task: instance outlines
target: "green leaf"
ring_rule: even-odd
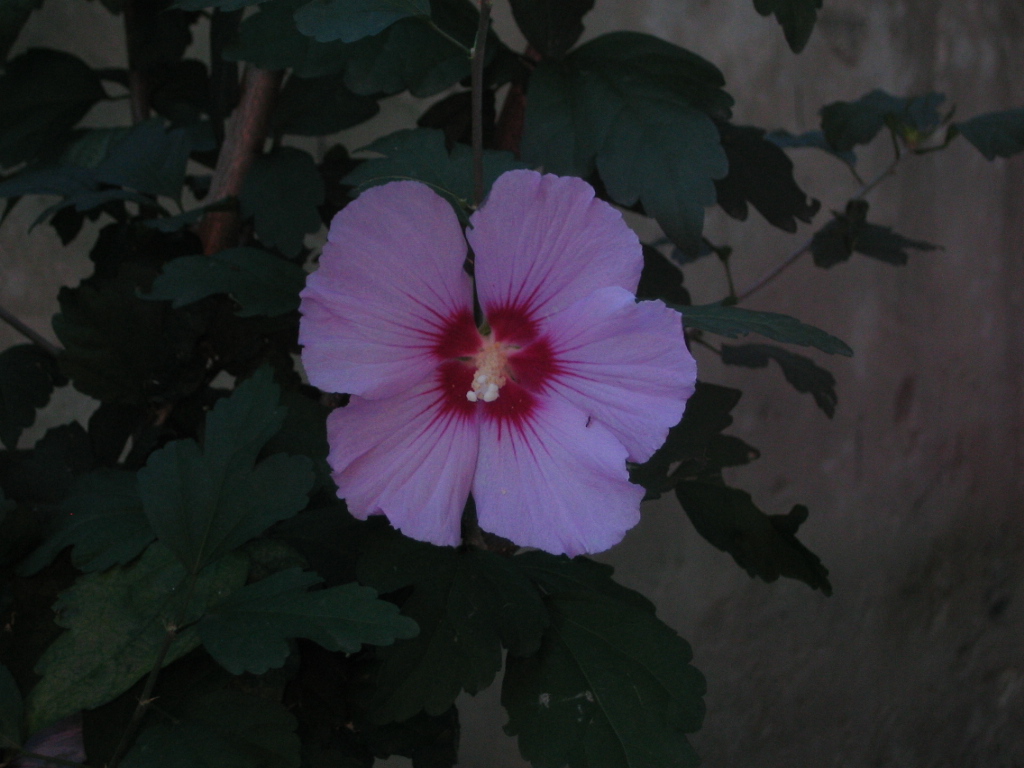
[[[132,189],[140,192],[180,199],[190,147],[188,135],[184,129],[166,130],[160,120],[152,119],[133,126],[123,137],[113,139],[105,157],[94,170],[94,178],[99,182]]]
[[[21,432],[35,423],[36,410],[46,406],[55,387],[62,379],[52,356],[34,345],[25,344],[11,347],[0,353],[0,442],[10,450],[15,449]]]
[[[239,27],[237,39],[234,44],[225,46],[224,59],[250,62],[264,69],[272,70],[290,68],[298,77],[316,77],[341,71],[345,67],[347,46],[343,43],[319,43],[299,32],[295,25],[294,12],[308,0],[270,0],[261,4],[258,12],[247,17]]]
[[[175,0],[171,7],[174,8],[189,11],[200,11],[207,8],[213,8],[223,12],[230,12],[254,5],[264,1],[262,0]]]
[[[473,199],[472,154],[470,147],[456,143],[450,155],[446,148],[444,134],[441,130],[420,128],[409,130],[401,130],[383,137],[364,148],[365,151],[377,153],[384,157],[366,160],[344,178],[342,183],[363,189],[396,180],[414,179],[427,184],[449,199],[457,210],[466,208]],[[484,194],[499,176],[507,171],[528,166],[516,161],[512,153],[485,149],[484,160]]]
[[[301,743],[296,733],[297,723],[294,717],[282,704],[233,690],[218,690],[191,697],[181,706],[163,714],[164,721],[144,729],[122,763],[125,768],[299,768]]]
[[[511,0],[511,7],[516,23],[531,46],[546,58],[560,58],[576,43],[583,31],[582,18],[594,7],[594,0]]]
[[[5,515],[17,506],[12,500],[7,499],[2,488],[0,488],[0,522],[4,521]]]
[[[718,123],[722,144],[728,159],[729,171],[726,177],[715,182],[718,205],[729,215],[741,221],[746,220],[748,213],[748,201],[772,225],[788,232],[797,232],[797,219],[808,224],[820,209],[820,202],[809,198],[797,184],[793,175],[793,163],[777,145],[765,139],[765,131],[759,128]]]
[[[401,615],[394,604],[378,599],[374,589],[351,584],[320,590],[306,591],[323,580],[318,575],[292,568],[245,587],[211,610],[199,623],[199,633],[208,652],[232,674],[260,674],[284,664],[289,652],[288,638],[307,638],[329,650],[356,653],[364,644],[389,645],[399,638],[411,638],[419,632],[415,622]]]
[[[375,116],[380,110],[377,99],[352,93],[344,83],[343,73],[312,78],[290,77],[277,97],[270,119],[272,132],[279,134],[318,136],[332,134],[359,124]]]
[[[488,686],[501,666],[502,646],[519,655],[535,652],[547,619],[539,593],[505,557],[477,549],[462,551],[415,542],[393,533],[365,548],[359,566],[359,579],[385,594],[410,586],[413,593],[401,604],[402,612],[420,626],[420,635],[377,651],[382,661],[371,704],[371,719],[381,723],[404,720],[423,710],[434,716],[448,710],[462,689],[474,694]]]
[[[916,97],[897,97],[877,88],[854,102],[834,102],[821,109],[821,125],[826,139],[831,147],[840,152],[851,150],[854,146],[871,142],[882,128],[888,125],[900,135],[916,144],[921,138],[931,134],[941,123],[942,118],[937,109],[946,98],[943,94],[932,92]]]
[[[1024,150],[1024,107],[1020,108],[983,114],[954,124],[956,129],[990,161],[998,157],[1010,157]]]
[[[291,147],[281,147],[272,153],[257,157],[246,176],[240,199],[243,216],[253,216],[257,236],[267,247],[276,247],[289,256],[296,256],[302,248],[305,235],[315,232],[322,226],[317,208],[324,200],[323,182],[313,159],[307,152]]]
[[[738,307],[718,304],[692,306],[673,306],[684,315],[684,326],[732,338],[738,338],[753,332],[780,342],[813,347],[830,354],[853,355],[852,350],[841,340],[821,330],[789,316],[777,313],[750,310]]]
[[[629,479],[647,489],[646,499],[658,498],[684,479],[720,477],[722,468],[747,464],[759,457],[759,451],[738,438],[721,434],[733,421],[730,412],[738,402],[742,394],[739,390],[698,381],[694,393],[687,402],[681,422],[670,429],[665,442],[646,463],[631,467]]]
[[[794,53],[800,53],[807,44],[817,19],[817,12],[822,6],[822,0],[754,0],[754,5],[757,12],[764,16],[774,13],[777,21],[782,26],[787,42]]]
[[[74,126],[97,101],[106,97],[98,76],[80,59],[68,53],[42,48],[34,48],[8,62],[0,83],[0,166],[10,167],[33,159],[42,152],[59,145]]]
[[[676,487],[676,495],[699,534],[715,547],[730,554],[736,562],[752,576],[771,582],[782,576],[799,580],[829,596],[832,590],[827,571],[818,558],[796,538],[797,529],[808,517],[807,507],[798,504],[786,515],[767,515],[760,511],[746,492],[716,484],[700,482],[685,482]]]
[[[226,557],[199,575],[192,590],[185,588],[190,577],[167,548],[158,543],[150,546],[139,560],[129,565],[81,577],[72,588],[63,593],[54,607],[57,624],[68,629],[45,652],[35,668],[42,677],[27,699],[28,729],[31,733],[66,715],[107,703],[125,691],[152,668],[166,639],[168,626],[187,627],[203,615],[209,605],[216,603],[243,584],[248,566],[243,556]],[[163,662],[167,665],[200,645],[196,627],[189,627],[178,632]]]
[[[279,390],[273,380],[270,368],[265,366],[236,388],[230,397],[219,401],[207,417],[203,450],[194,440],[177,440],[154,452],[137,477],[145,514],[158,537],[193,574],[262,532],[272,524],[294,514],[304,507],[314,478],[308,457],[276,454],[256,464],[257,454],[284,421],[284,408],[278,406]]]
[[[557,174],[590,177],[596,168],[612,201],[628,207],[639,204],[685,252],[695,252],[699,247],[705,207],[716,201],[713,179],[723,178],[729,169],[717,130],[708,113],[727,118],[732,99],[721,89],[725,79],[713,65],[689,51],[650,36],[627,31],[600,36],[575,50],[562,61],[541,62],[532,74],[522,147],[523,160]]]
[[[683,286],[683,275],[679,267],[651,245],[642,244],[644,263],[636,294],[638,299],[659,299],[668,303],[688,306],[691,302],[689,291]]]
[[[890,228],[866,222],[868,203],[860,198],[849,201],[844,214],[833,212],[833,219],[816,232],[811,242],[811,252],[816,266],[828,268],[848,260],[854,251],[894,265],[905,265],[908,260],[908,250],[933,251],[939,247],[924,241],[910,239],[896,233]]]
[[[413,768],[451,768],[458,763],[458,750],[460,730],[458,711],[455,706],[438,716],[429,716],[423,713],[403,722],[359,728],[359,733],[364,739],[372,757],[385,758],[395,755],[411,758]]]
[[[501,698],[510,718],[505,732],[517,736],[521,754],[535,765],[578,768],[651,768],[696,766],[700,761],[684,734],[698,730],[704,715],[705,678],[689,663],[693,656],[687,643],[656,617],[646,600],[623,587],[618,594],[593,586],[591,573],[559,584],[544,583],[551,622],[538,653],[526,658],[509,654]],[[567,570],[584,559],[563,564]]]
[[[8,668],[0,663],[0,750],[5,750],[11,747],[22,743],[22,728],[23,706],[21,694],[15,681]]]
[[[190,304],[212,295],[228,293],[240,307],[235,313],[242,317],[261,315],[273,317],[296,311],[299,305],[299,294],[305,283],[306,273],[301,267],[263,250],[247,247],[237,247],[210,256],[198,255],[181,257],[168,262],[154,282],[152,290],[145,298],[173,301],[174,309]]]
[[[84,572],[102,571],[115,565],[124,565],[139,555],[156,536],[143,513],[134,473],[116,469],[100,469],[80,476],[74,480],[61,506],[61,514],[55,532],[19,566],[19,573],[26,576],[36,573],[52,561],[60,551],[69,546],[73,547],[71,558],[75,567]]]
[[[811,394],[819,408],[831,419],[834,415],[838,399],[835,390],[836,380],[829,371],[819,366],[811,359],[773,345],[757,344],[750,344],[738,346],[722,344],[721,348],[723,364],[755,368],[766,368],[770,360],[776,360],[786,379],[798,392]]]
[[[412,16],[430,17],[430,0],[313,0],[300,8],[295,15],[297,26],[300,32],[323,43],[339,40],[349,43],[381,32],[399,20]]]
[[[3,0],[0,4],[0,61],[6,61],[11,48],[15,42],[33,10],[40,8],[43,0]]]
[[[35,445],[32,451],[13,457],[12,466],[5,468],[4,486],[14,499],[52,504],[59,503],[64,497],[76,474],[95,468],[95,462],[89,437],[79,423],[74,422],[49,429]]]

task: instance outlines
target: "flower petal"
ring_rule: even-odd
[[[476,256],[475,271],[478,295],[485,314],[515,306],[537,319],[566,307],[598,289],[615,285],[635,293],[642,267],[642,253],[639,241],[614,207],[594,197],[593,187],[578,178],[539,174],[532,171],[510,171],[497,178],[485,203],[472,217],[467,236]]]
[[[443,357],[474,352],[479,339],[473,320],[472,281],[462,268],[467,249],[457,217],[447,202],[422,183],[394,182],[367,190],[334,217],[318,270],[309,277],[301,296],[300,342],[304,347],[302,358],[310,382],[320,389],[377,398],[391,397],[428,378]]]
[[[627,481],[626,450],[607,429],[567,402],[556,398],[539,398],[528,418],[517,422],[483,415],[480,421],[480,458],[472,488],[481,527],[524,546],[537,547],[552,553],[578,554],[603,551],[621,540],[626,531],[639,521],[639,505],[645,491]]]
[[[630,461],[644,462],[664,443],[669,429],[680,421],[687,400],[693,394],[696,380],[696,363],[686,346],[680,315],[659,301],[635,302],[632,295],[620,288],[608,288],[596,292],[540,323],[540,334],[549,340],[558,370],[547,382],[552,392],[564,398],[606,427],[628,449]]]
[[[386,400],[369,400],[354,396],[346,407],[335,410],[328,418],[329,459],[339,496],[346,499],[350,512],[360,520],[377,513],[384,513],[395,527],[410,537],[440,545],[456,545],[460,542],[462,513],[469,494],[478,452],[478,431],[474,406],[462,397],[463,406],[448,398],[442,373],[438,374],[411,390]],[[468,380],[456,384],[464,391],[469,388]]]

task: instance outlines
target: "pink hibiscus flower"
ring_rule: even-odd
[[[640,243],[619,214],[580,179],[515,170],[499,177],[465,235],[450,204],[420,182],[395,182],[369,189],[334,218],[318,269],[302,291],[300,340],[309,381],[322,390],[352,394],[348,405],[333,412],[328,419],[329,460],[339,492],[356,518],[382,513],[407,536],[441,545],[457,545],[464,505],[472,492],[481,528],[523,545],[571,555],[608,549],[638,522],[643,489],[629,482],[626,461],[643,462],[661,445],[694,390],[696,365],[686,347],[679,315],[658,301],[634,301],[643,261]],[[474,282],[464,269],[468,239],[475,256],[475,291],[484,320],[480,329],[474,320]]]

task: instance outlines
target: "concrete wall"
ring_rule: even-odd
[[[786,312],[831,331],[855,347],[853,360],[815,356],[838,378],[839,409],[831,422],[777,373],[724,368],[710,356],[699,356],[702,378],[746,389],[732,431],[763,450],[762,460],[729,476],[769,512],[785,512],[796,502],[812,508],[801,537],[830,567],[836,595],[827,599],[798,583],[757,583],[697,536],[674,502],[648,507],[641,525],[607,556],[625,582],[657,600],[661,616],[689,640],[709,684],[707,724],[694,740],[708,767],[1024,766],[1024,483],[1022,479],[1024,404],[1024,158],[988,163],[961,140],[945,153],[911,159],[871,197],[873,221],[945,246],[943,251],[915,256],[904,270],[859,257],[826,272],[802,261],[749,303],[752,308]],[[658,33],[703,55],[722,67],[737,103],[736,121],[799,131],[816,126],[819,106],[881,87],[899,95],[944,90],[962,116],[1024,104],[1024,7],[1019,0],[826,0],[820,23],[803,55],[790,53],[775,22],[755,15],[749,0],[598,0],[587,34],[626,28]],[[48,326],[57,286],[85,272],[84,256],[65,253],[47,228],[23,237],[31,206],[24,207],[0,229],[0,301],[40,329]],[[94,65],[108,65],[120,57],[116,27],[97,2],[49,0],[25,35],[35,44],[67,45],[69,31],[91,24],[98,33],[71,39]],[[747,225],[712,216],[711,238],[736,247],[736,283],[748,286],[807,236],[809,227],[794,239],[770,229],[753,212]],[[496,689],[464,702],[464,766],[520,766],[513,741],[503,735]],[[826,157],[796,154],[799,181],[828,208],[840,208],[859,185]],[[698,301],[720,298],[725,282],[711,261],[690,270],[686,278]],[[877,151],[862,152],[861,169],[868,177],[888,163],[888,150],[881,141]],[[414,114],[401,99],[382,119],[407,126]],[[49,422],[88,406],[65,394]],[[499,29],[509,30],[508,16],[499,5]],[[14,338],[0,327],[0,345]],[[357,147],[366,131],[348,138]]]

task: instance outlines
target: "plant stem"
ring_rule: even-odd
[[[483,127],[482,123],[483,101],[483,83],[487,36],[492,5],[492,0],[480,0],[480,12],[478,30],[472,51],[471,70],[471,88],[473,173],[474,193],[474,202],[478,207],[483,200],[484,190],[483,159]]]
[[[62,349],[49,341],[1,306],[0,307],[0,320],[2,320],[26,337],[36,345],[49,354],[56,357],[61,353]]]
[[[739,301],[745,300],[764,287],[792,265],[805,253],[810,251],[813,241],[813,236],[792,253],[781,263],[767,272],[744,291],[737,296]],[[863,185],[850,200],[862,199],[886,179],[894,173],[903,156],[894,135],[894,157],[887,167],[875,177]]]
[[[149,119],[150,113],[149,89],[144,71],[138,66],[140,47],[145,44],[141,36],[136,0],[126,0],[123,4],[123,15],[128,62],[128,83],[130,100],[131,118],[134,125]]]

